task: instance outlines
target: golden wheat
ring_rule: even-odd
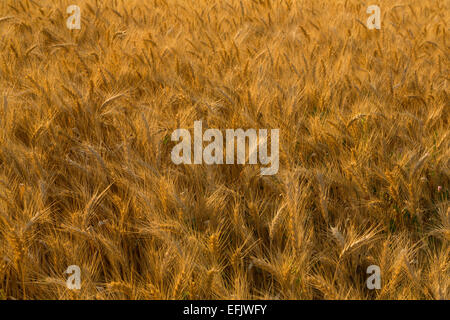
[[[148,0],[65,1],[3,0],[0,6],[0,298],[7,299],[450,299],[450,222],[449,189],[450,176],[449,101],[449,9],[447,1],[418,0],[378,1],[382,11],[382,29],[369,31],[365,24],[367,3],[354,0],[271,0]],[[280,170],[275,176],[261,176],[256,165],[174,165],[170,159],[172,131],[178,128],[190,128],[199,119],[208,128],[280,128]],[[81,7],[81,31],[66,28],[66,8],[74,2]],[[382,289],[368,291],[366,268],[371,265],[381,266]],[[70,264],[81,267],[81,290],[68,290],[65,271]]]

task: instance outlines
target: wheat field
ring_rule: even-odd
[[[450,217],[449,194],[450,173],[449,92],[449,2],[433,0],[365,1],[345,0],[147,0],[1,0],[0,13],[0,299],[450,299]],[[169,158],[173,145],[171,134],[176,128],[189,128],[199,119],[208,128],[280,128],[280,163],[277,175],[261,176],[258,165],[175,165]],[[366,7],[374,3],[381,7],[381,30],[368,30]],[[81,30],[68,30],[66,8],[74,3],[81,8]],[[368,265],[380,266],[382,288],[371,291],[366,287]],[[73,264],[81,268],[81,290],[68,290],[66,269]]]

